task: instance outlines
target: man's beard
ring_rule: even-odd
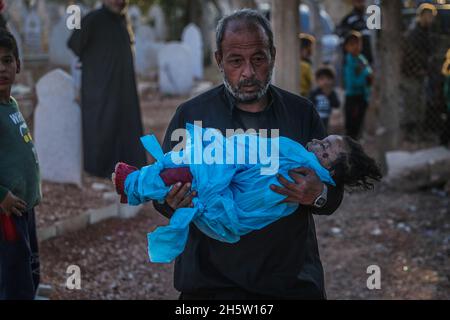
[[[273,68],[271,68],[267,78],[265,82],[260,81],[255,78],[243,80],[239,81],[236,87],[233,87],[227,78],[226,74],[223,71],[223,81],[226,88],[229,93],[233,96],[237,103],[250,104],[258,101],[263,98],[266,94],[270,84],[273,72]],[[247,93],[241,92],[242,86],[255,86],[259,89],[253,93]]]

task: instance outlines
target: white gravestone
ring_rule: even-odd
[[[24,22],[27,15],[27,9],[24,0],[8,0],[6,6],[6,12],[9,17],[9,22],[12,22],[17,28],[17,30],[20,34],[23,30]]]
[[[155,42],[155,37],[154,30],[148,26],[140,26],[137,30],[135,39],[136,59],[135,65],[136,71],[139,75],[145,77],[149,77],[152,73],[156,71],[158,66],[158,52],[163,45],[162,43]]]
[[[203,79],[203,42],[201,32],[199,28],[195,24],[191,23],[183,30],[182,37],[182,41],[186,46],[190,48],[191,52],[192,59],[192,63],[194,78],[199,79]]]
[[[40,161],[40,167],[42,179],[53,182],[64,183],[72,183],[81,187],[82,181],[82,151],[81,112],[80,108],[75,101],[75,93],[73,80],[71,76],[60,69],[56,69],[43,76],[38,82],[36,86],[36,91],[38,99],[38,105],[35,113],[34,126],[35,145]]]
[[[16,41],[18,49],[19,55],[19,60],[20,58],[22,69],[23,67],[23,52],[22,39],[20,35],[20,34],[12,23],[8,22],[7,24],[7,28],[14,37]]]
[[[180,95],[187,94],[190,92],[193,86],[193,71],[191,63],[192,59],[190,50],[183,44],[179,42],[172,42],[167,44],[159,50],[158,55],[159,86],[160,91],[164,94]]]
[[[132,26],[134,32],[136,33],[137,29],[141,26],[142,22],[142,16],[141,11],[138,6],[134,5],[133,5],[129,7],[128,12],[128,17]]]
[[[152,23],[155,30],[156,36],[156,40],[161,41],[165,41],[167,36],[167,28],[166,23],[165,16],[163,11],[159,5],[154,5],[149,9],[148,16],[149,18]]]
[[[49,49],[49,59],[52,64],[57,65],[66,66],[70,66],[74,56],[73,52],[67,47],[67,42],[71,35],[72,31],[66,27],[66,17],[63,17],[53,28],[50,38]]]
[[[25,20],[24,33],[24,44],[26,49],[28,53],[37,54],[42,53],[42,30],[41,19],[35,10],[31,10],[33,11],[29,12]]]

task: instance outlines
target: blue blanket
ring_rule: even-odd
[[[321,166],[315,155],[296,142],[285,137],[271,138],[248,134],[239,134],[226,138],[217,131],[206,140],[204,136],[206,129],[187,124],[188,137],[185,149],[164,154],[154,135],[141,138],[142,143],[157,161],[129,175],[125,182],[125,190],[130,205],[136,205],[153,200],[163,202],[171,187],[164,184],[159,174],[164,169],[188,165],[193,176],[192,189],[197,191],[198,195],[193,201],[193,208],[180,208],[175,211],[168,225],[160,227],[148,234],[148,249],[150,261],[160,263],[169,263],[183,252],[188,236],[190,223],[194,223],[198,229],[210,237],[223,242],[234,243],[240,240],[241,236],[264,227],[275,221],[292,213],[297,209],[298,205],[291,203],[280,203],[285,197],[272,191],[269,187],[271,184],[280,185],[276,177],[278,172],[289,180],[288,171],[300,167],[307,167],[313,169],[322,181],[334,185],[333,181],[328,171]],[[271,155],[278,161],[279,167],[273,168],[261,150],[265,148],[272,151]],[[258,155],[256,161],[249,160],[252,156]],[[242,158],[244,153],[246,157],[243,164]],[[231,158],[235,161],[225,161]],[[180,163],[184,160],[187,164]]]

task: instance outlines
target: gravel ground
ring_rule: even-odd
[[[177,292],[173,289],[172,280],[172,265],[160,265],[148,263],[147,252],[146,233],[152,230],[153,226],[164,224],[166,220],[155,213],[150,205],[143,210],[137,217],[128,220],[112,219],[65,236],[49,240],[41,244],[42,282],[53,286],[52,299],[177,299]],[[81,290],[69,290],[65,288],[68,275],[65,270],[71,265],[79,265],[81,272]]]
[[[83,177],[83,189],[75,185],[44,182],[42,184],[42,192],[43,196],[42,203],[36,208],[37,218],[37,227],[46,227],[51,225],[66,218],[79,215],[89,209],[95,209],[103,207],[114,202],[109,198],[104,198],[104,194],[113,191],[112,185],[108,179],[102,179],[85,175]]]
[[[316,217],[317,235],[325,273],[328,299],[450,299],[449,277],[450,273],[449,254],[450,230],[449,195],[437,189],[405,193],[387,190],[382,185],[372,192],[346,194],[342,207],[330,217]],[[77,232],[43,242],[41,246],[42,282],[53,286],[52,299],[176,299],[178,294],[173,288],[172,278],[173,266],[148,263],[146,234],[158,225],[165,224],[165,220],[148,204],[137,217],[127,220],[111,219]],[[50,186],[46,188],[44,183],[44,202],[39,210],[39,225],[54,221],[51,215],[63,216],[84,208],[100,206],[102,194],[88,189],[82,191],[70,186]],[[155,133],[161,142],[166,127],[175,109],[187,97],[169,98],[150,92],[143,97],[142,105],[145,133]],[[82,278],[82,289],[72,291],[65,288],[67,267],[73,264],[80,266]],[[367,290],[367,268],[371,265],[378,265],[381,271],[381,290]],[[334,128],[336,132],[341,132],[343,128]]]
[[[347,194],[341,208],[331,217],[316,217],[317,235],[326,276],[328,299],[450,299],[450,288],[449,284],[450,266],[448,262],[450,235],[449,200],[436,192],[427,191],[405,194],[380,189],[369,193],[359,193]],[[152,230],[155,226],[165,224],[166,220],[157,214],[151,206],[146,206],[140,215],[130,220],[113,219],[74,233],[42,243],[41,252],[43,282],[51,284],[54,289],[51,299],[176,299],[178,293],[173,289],[172,276],[172,265],[161,265],[148,262],[146,248],[146,233]],[[82,275],[82,289],[73,291],[65,288],[67,266],[74,264],[80,266]],[[368,290],[366,286],[367,275],[366,270],[369,265],[378,265],[381,270],[381,290]]]

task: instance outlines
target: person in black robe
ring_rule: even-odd
[[[146,162],[145,152],[139,139],[143,134],[140,109],[135,77],[133,49],[134,36],[125,14],[128,0],[105,0],[102,7],[89,13],[81,20],[81,29],[75,29],[68,42],[68,46],[79,58],[82,64],[82,74],[81,97],[84,156],[84,168],[89,174],[99,177],[109,177],[117,162],[122,161],[138,167],[144,166]]]

